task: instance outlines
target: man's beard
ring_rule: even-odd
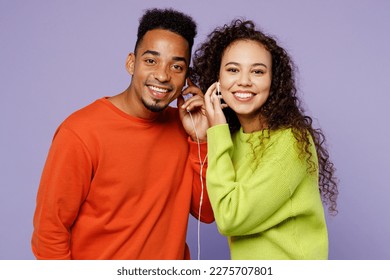
[[[153,104],[149,104],[143,99],[142,98],[142,102],[145,107],[146,108],[152,112],[160,112],[167,108],[169,105],[170,104],[165,104],[159,105],[159,101],[152,101],[154,102]]]

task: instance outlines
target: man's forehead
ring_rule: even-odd
[[[159,29],[155,29],[147,32],[144,36],[142,40],[139,45],[139,53],[143,53],[148,50],[150,51],[157,52],[161,54],[170,52],[174,56],[179,56],[185,57],[188,61],[189,57],[189,45],[186,39],[179,35],[173,32],[168,30]]]

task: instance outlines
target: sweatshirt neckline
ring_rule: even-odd
[[[164,111],[162,114],[162,115],[154,119],[145,119],[133,116],[126,113],[121,110],[108,100],[108,98],[110,97],[106,96],[99,99],[98,100],[108,107],[117,114],[127,119],[138,122],[138,123],[149,124],[154,123],[160,118],[164,115]]]

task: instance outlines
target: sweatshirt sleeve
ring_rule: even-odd
[[[45,165],[42,175],[37,197],[34,219],[34,229],[32,237],[32,250],[37,259],[71,259],[71,254],[69,246],[70,234],[70,229],[78,214],[80,206],[84,200],[88,192],[92,175],[92,166],[89,154],[85,146],[82,142],[71,130],[61,127],[57,131],[54,137]]]
[[[208,195],[206,187],[206,181],[207,159],[207,143],[200,143],[199,145],[188,137],[188,141],[190,146],[189,159],[193,172],[193,185],[191,203],[191,213],[195,218],[199,219],[199,211],[200,213],[200,221],[207,223],[212,223],[214,220],[214,216],[213,212]]]
[[[298,157],[294,143],[293,137],[289,132],[286,138],[285,134],[269,148],[273,151],[267,151],[261,159],[261,163],[254,171],[250,171],[251,166],[247,166],[248,171],[253,173],[244,181],[237,181],[236,176],[236,171],[232,161],[233,149],[233,144],[229,129],[227,125],[212,126],[208,131],[208,142],[209,164],[207,172],[207,188],[218,228],[221,234],[228,236],[248,235],[264,231],[290,217],[278,216],[278,210],[285,207],[283,213],[292,211],[289,202],[292,195],[306,173],[306,166]]]

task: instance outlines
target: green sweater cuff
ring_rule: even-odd
[[[232,141],[230,131],[228,125],[229,124],[222,124],[220,125],[214,126],[210,128],[207,130],[208,148],[209,157],[212,158],[221,154],[225,152],[231,148],[233,144]]]

